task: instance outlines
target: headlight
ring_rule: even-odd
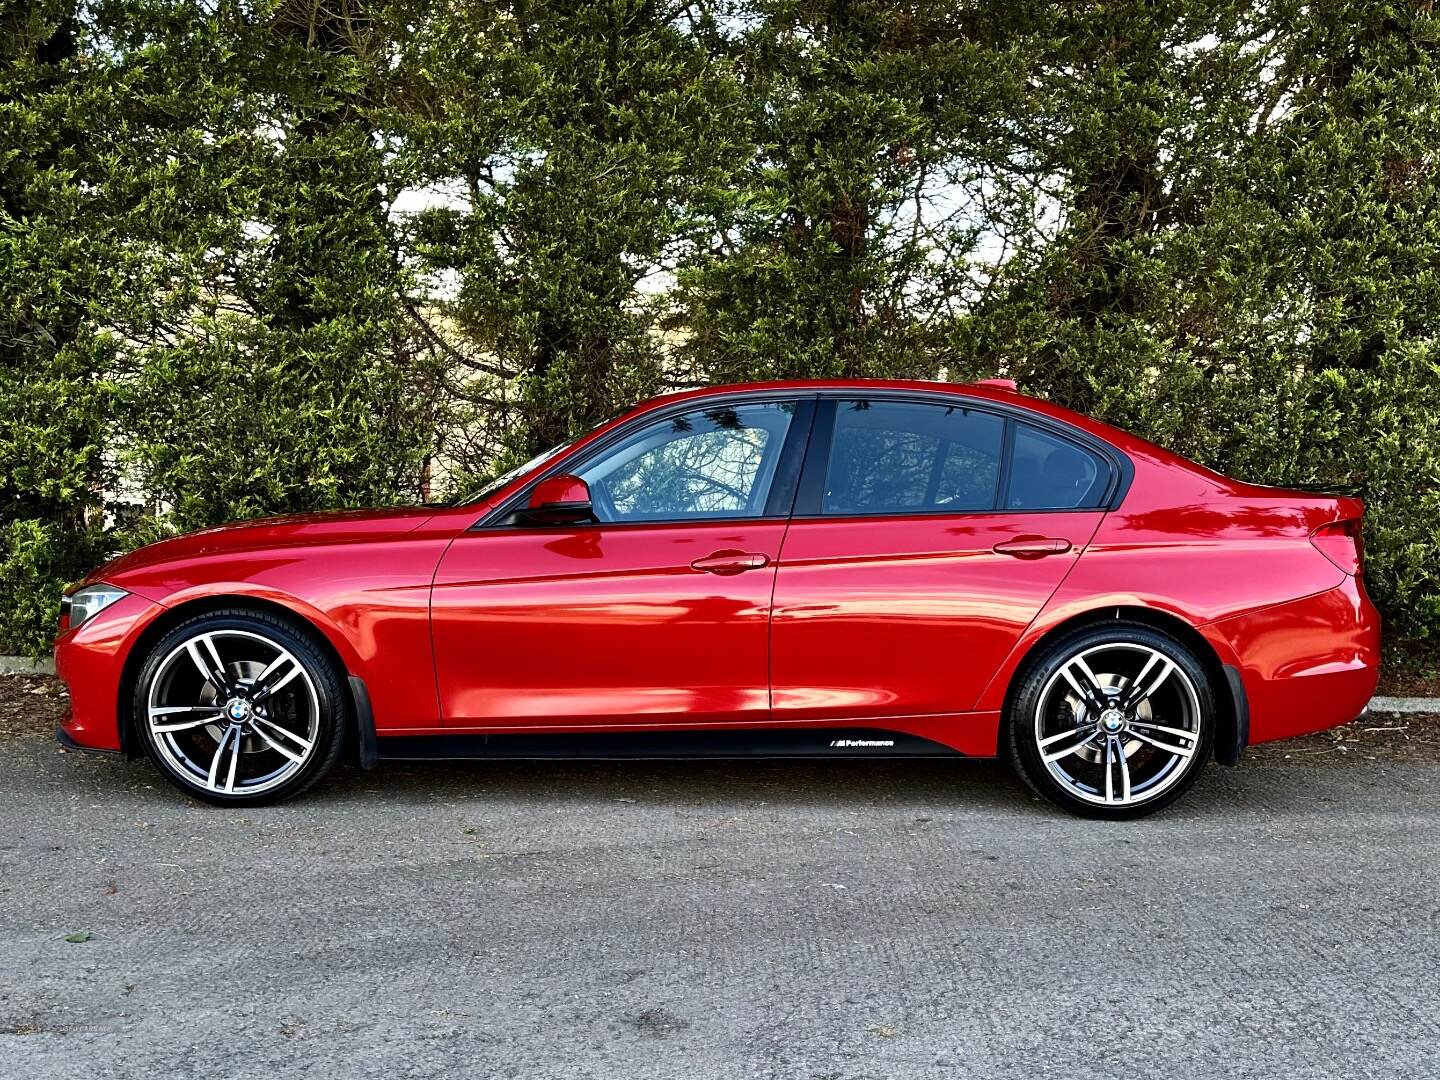
[[[126,596],[127,592],[104,584],[85,587],[61,599],[61,614],[62,624],[72,630],[80,626],[94,615],[115,602]]]

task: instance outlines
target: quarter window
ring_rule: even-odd
[[[590,487],[594,511],[600,522],[615,522],[758,517],[764,514],[765,503],[795,407],[793,402],[714,406],[676,415],[649,425],[577,471]]]
[[[1065,509],[1095,507],[1103,496],[1109,479],[1109,470],[1095,454],[1067,440],[1018,421],[1016,427],[1006,502],[1008,509]]]
[[[843,515],[990,510],[995,506],[1005,423],[999,416],[958,405],[853,399],[838,401],[822,507],[823,514]]]

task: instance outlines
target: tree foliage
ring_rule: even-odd
[[[167,532],[255,514],[443,496],[596,423],[636,398],[670,386],[782,376],[1016,376],[1024,388],[1102,417],[1248,480],[1341,487],[1366,497],[1370,583],[1397,640],[1424,642],[1440,624],[1440,179],[1440,24],[1429,2],[1155,0],[1073,5],[1026,0],[603,0],[582,6],[542,0],[0,0],[0,589],[0,649],[43,649],[60,588],[110,552]]]
[[[85,77],[79,26],[73,9],[63,4],[7,7],[0,18],[0,242],[0,520],[0,584],[6,600],[0,608],[0,639],[29,647],[39,643],[58,606],[57,584],[85,569],[103,550],[98,514],[110,472],[106,458],[108,423],[113,414],[114,387],[107,377],[116,353],[113,339],[92,331],[96,311],[122,294],[128,261],[123,231],[112,226],[93,184],[103,165],[85,139],[96,92]]]

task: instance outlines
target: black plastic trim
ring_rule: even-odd
[[[812,436],[817,407],[814,397],[798,400],[781,452],[781,456],[772,479],[764,510],[765,518],[786,518],[792,513],[805,456]]]
[[[61,746],[69,750],[102,755],[123,756],[123,751],[119,750],[84,746],[72,738],[58,723],[55,729],[55,737]]]
[[[1232,699],[1234,722],[1234,739],[1230,745],[1221,745],[1217,740],[1215,754],[1216,761],[1222,765],[1233,766],[1239,763],[1242,753],[1249,743],[1250,713],[1247,696],[1239,670],[1234,665],[1224,664],[1223,669]]]
[[[594,517],[591,503],[587,501],[548,503],[541,515],[527,508],[515,512],[520,524],[530,527],[552,525],[564,526],[584,523]],[[566,515],[551,521],[544,520],[542,515],[556,512]]]
[[[1016,431],[1018,420],[1008,415],[1005,419],[997,488],[994,504],[997,512],[1008,503],[1010,489]]]
[[[821,398],[816,405],[815,416],[792,512],[794,517],[819,517],[821,509],[834,432],[838,398]]]
[[[348,679],[355,710],[358,761],[360,768],[368,770],[373,767],[378,758],[377,738],[372,707],[367,687],[363,679],[352,674]]]
[[[670,760],[776,758],[881,758],[964,757],[960,752],[922,737],[880,729],[807,727],[783,730],[765,729],[735,730],[426,735],[422,736],[386,736],[378,739],[379,758],[383,760],[506,759],[511,760]],[[857,741],[861,746],[834,745]]]
[[[122,678],[120,683],[121,694],[117,704],[117,725],[121,752],[128,760],[136,760],[144,754],[137,728],[137,718],[133,715],[134,709],[133,701],[134,691],[133,678]],[[126,668],[130,667],[132,659],[127,657]],[[133,671],[138,672],[140,664],[136,663]]]

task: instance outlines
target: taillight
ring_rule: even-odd
[[[1361,527],[1361,520],[1357,518],[1323,526],[1312,533],[1311,540],[1316,548],[1345,573],[1357,576],[1361,573],[1363,565],[1363,543]]]

